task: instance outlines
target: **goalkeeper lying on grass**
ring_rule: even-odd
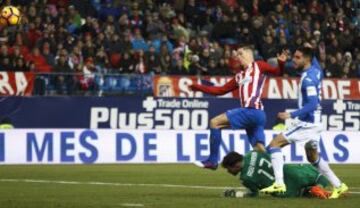
[[[269,154],[252,151],[243,156],[235,152],[231,152],[225,156],[222,162],[222,166],[231,174],[235,176],[239,174],[242,184],[249,190],[245,192],[233,190],[227,190],[223,193],[225,197],[254,197],[258,196],[258,192],[263,188],[271,185],[274,181],[274,175]],[[305,196],[326,199],[329,197],[330,193],[323,189],[330,185],[326,178],[319,173],[312,165],[292,165],[288,164],[284,166],[284,177],[287,190],[284,194],[272,194],[273,196],[282,197],[301,197]]]

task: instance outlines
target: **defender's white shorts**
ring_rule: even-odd
[[[317,149],[321,136],[321,133],[323,129],[323,127],[321,123],[310,123],[297,120],[292,124],[292,126],[282,133],[286,140],[290,143],[296,143],[300,144],[305,145],[306,148],[310,148]]]

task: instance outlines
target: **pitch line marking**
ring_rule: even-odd
[[[128,203],[122,203],[124,204],[120,204],[120,206],[127,207],[144,207],[144,204],[140,204]]]
[[[153,187],[157,187],[172,188],[203,189],[216,189],[214,190],[230,188],[237,189],[246,189],[243,187],[229,187],[209,186],[204,186],[186,185],[166,184],[146,184],[138,183],[140,184],[126,183],[121,183],[101,182],[88,181],[90,182],[83,181],[85,182],[77,181],[64,181],[50,180],[18,179],[0,179],[0,182],[13,182],[34,183],[46,183],[59,184],[80,185],[94,185],[115,186],[132,186]]]
[[[89,182],[83,181],[85,182],[77,181],[66,181],[48,180],[26,179],[0,179],[0,182],[27,183],[37,183],[56,184],[77,185],[93,185],[114,186],[125,186],[132,187],[130,186],[147,187],[153,187],[174,188],[194,189],[215,190],[234,189],[238,189],[242,190],[247,189],[244,187],[227,187],[211,186],[189,185],[166,184],[145,184],[141,183],[137,184],[133,183],[119,183],[103,182],[87,181]],[[347,193],[356,194],[360,194],[360,192],[358,191],[351,191]],[[360,187],[353,187],[355,188],[350,188],[353,189],[357,189]]]

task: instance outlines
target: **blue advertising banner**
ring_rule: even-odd
[[[0,164],[64,164],[121,163],[190,163],[203,160],[207,158],[209,154],[209,131],[205,130],[133,130],[111,129],[16,129],[14,130],[0,130]],[[360,153],[358,150],[360,143],[359,136],[359,132],[330,131],[332,132],[324,132],[319,143],[319,151],[321,158],[332,163],[360,163]],[[251,150],[245,130],[237,130],[235,131],[227,130],[222,132],[222,140],[220,146],[220,161],[229,151],[236,151],[243,154]],[[303,145],[294,143],[283,148],[284,158],[287,163],[303,163],[307,161]],[[265,133],[265,142],[267,145],[278,132],[276,131],[267,130]]]
[[[239,103],[237,99],[225,98],[221,99],[217,98],[164,98],[133,96],[123,96],[119,97],[0,97],[0,119],[10,118],[16,128],[102,128],[125,129],[168,129],[185,130],[189,129],[200,130],[208,128],[210,119],[230,109],[240,107]],[[346,131],[360,131],[360,101],[340,100],[324,100],[322,103],[323,114],[322,119],[323,123],[327,130]],[[297,100],[264,99],[265,111],[267,115],[267,129],[271,129],[277,122],[277,112],[290,111],[297,109]]]

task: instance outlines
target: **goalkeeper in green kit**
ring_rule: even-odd
[[[274,183],[274,175],[270,157],[269,154],[252,151],[243,156],[235,152],[231,152],[225,156],[222,162],[222,166],[231,174],[235,176],[239,174],[241,182],[249,190],[246,192],[231,190],[227,190],[223,193],[225,197],[256,197],[261,189],[269,186]],[[287,188],[286,192],[283,194],[277,193],[271,195],[277,197],[302,197],[306,196],[311,197],[316,197],[326,199],[330,196],[330,192],[328,192],[324,189],[330,185],[326,178],[319,173],[312,165],[302,165],[288,164],[284,166],[284,177]]]

